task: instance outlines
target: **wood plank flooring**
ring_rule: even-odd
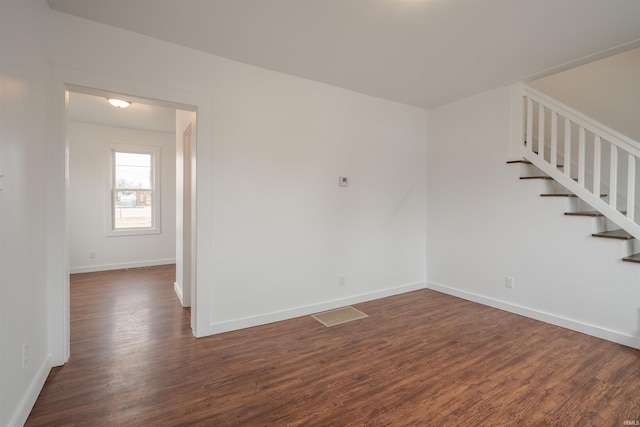
[[[623,426],[625,421],[640,421],[640,351],[435,292],[422,290],[353,306],[370,316],[327,329],[309,316],[195,340],[190,332],[188,312],[181,308],[173,292],[174,266],[162,266],[146,269],[72,275],[71,294],[71,358],[65,366],[52,370],[26,426],[347,426]]]

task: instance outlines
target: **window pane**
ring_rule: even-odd
[[[152,227],[152,191],[146,190],[134,190],[130,191],[115,191],[114,198],[114,225],[115,229],[137,228],[148,228]]]
[[[121,189],[151,189],[151,154],[130,153],[122,152],[115,152],[115,187]]]

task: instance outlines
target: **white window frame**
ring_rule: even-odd
[[[124,144],[108,144],[107,166],[108,165],[106,200],[106,237],[144,235],[157,234],[161,234],[161,193],[160,170],[159,171],[161,149],[159,146],[155,146]],[[130,228],[115,229],[115,195],[116,191],[115,182],[115,154],[119,152],[141,154],[151,154],[151,188],[152,194],[151,219],[152,227]]]

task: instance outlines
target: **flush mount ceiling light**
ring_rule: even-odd
[[[130,102],[124,100],[113,98],[109,98],[108,101],[112,106],[119,108],[127,108],[130,104]]]

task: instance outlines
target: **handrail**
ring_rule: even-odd
[[[640,143],[631,139],[562,103],[530,87],[522,85],[522,94],[524,105],[524,119],[522,133],[524,137],[523,157],[602,214],[618,226],[640,241],[640,213],[636,214],[640,209],[636,199],[636,189],[639,185],[640,173],[636,165],[640,156]],[[572,176],[572,165],[577,162],[577,179]],[[603,186],[609,193],[607,202],[601,195]],[[609,162],[603,162],[603,152],[609,155]],[[557,165],[561,156],[564,167]],[[625,206],[621,209],[617,208],[619,204]],[[549,116],[549,128],[546,122]],[[572,133],[577,128],[578,133]]]
[[[636,157],[640,157],[640,142],[636,141],[596,120],[531,87],[526,85],[522,85],[524,95],[548,107],[552,107],[553,110],[593,133],[598,134],[602,137],[628,151],[632,152]]]

